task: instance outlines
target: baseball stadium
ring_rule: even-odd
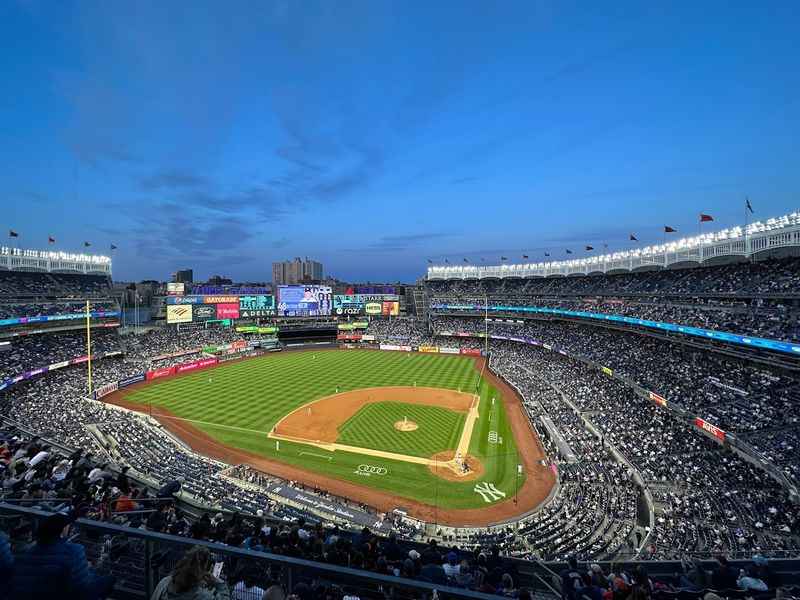
[[[800,600],[800,143],[800,4],[796,2],[428,2],[295,0],[152,2],[14,0],[0,3],[2,51],[0,253],[0,600]]]

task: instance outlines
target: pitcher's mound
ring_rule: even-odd
[[[455,467],[452,463],[455,453],[451,450],[446,450],[429,457],[437,463],[429,465],[429,470],[435,475],[449,481],[470,481],[480,478],[484,473],[484,468],[481,462],[470,454],[463,459],[467,466],[466,471],[457,472]]]
[[[403,421],[398,421],[394,423],[394,428],[399,431],[413,431],[418,429],[418,425],[416,422],[408,420],[401,420]]]

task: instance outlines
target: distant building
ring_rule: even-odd
[[[233,281],[229,278],[218,275],[213,275],[215,276],[210,277],[207,283],[210,285],[232,285]]]
[[[173,276],[174,282],[179,283],[193,283],[193,269],[185,269],[183,270],[178,270]]]
[[[306,283],[307,282],[320,282],[323,278],[323,267],[321,263],[307,258],[303,259],[298,257],[291,261],[274,262],[272,266],[272,276],[273,285]]]

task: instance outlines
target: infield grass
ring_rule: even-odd
[[[307,471],[350,481],[443,508],[476,508],[490,506],[473,489],[476,483],[489,481],[509,499],[525,478],[516,476],[518,456],[499,391],[479,377],[473,358],[455,355],[350,350],[346,351],[325,350],[275,353],[177,377],[154,381],[146,386],[125,393],[126,400],[166,408],[178,417],[190,420],[196,426],[224,444],[303,468]],[[300,443],[281,441],[279,450],[267,434],[275,423],[293,410],[311,401],[339,392],[372,387],[416,385],[480,394],[480,415],[472,435],[469,452],[483,462],[486,471],[478,482],[449,482],[433,475],[426,466],[339,451],[331,452]],[[359,446],[424,456],[456,446],[462,426],[437,411],[442,410],[459,418],[458,413],[439,408],[404,404],[401,412],[382,411],[382,403],[362,408],[379,423],[393,423],[406,415],[419,424],[422,435],[412,438],[413,433],[367,426],[352,417],[340,430],[340,435]],[[387,468],[387,474],[367,476],[358,473],[358,464],[369,464]]]

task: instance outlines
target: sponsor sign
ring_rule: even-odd
[[[118,381],[118,387],[122,388],[138,383],[145,381],[145,374],[140,374]]]
[[[446,347],[439,347],[439,353],[450,354],[459,354],[460,352],[458,348]]]
[[[188,323],[192,321],[192,305],[167,305],[167,323],[171,324],[182,323]]]
[[[351,331],[355,329],[354,325],[349,323],[340,323],[342,324],[338,324],[337,329],[341,331]]]
[[[178,283],[167,283],[167,291],[169,295],[183,295],[185,292],[184,282]]]
[[[240,318],[255,318],[275,315],[275,300],[273,295],[247,295],[239,297],[239,304]]]
[[[333,309],[334,314],[341,316],[351,316],[360,315],[362,312],[362,308],[350,307],[337,307]]]
[[[216,318],[217,313],[216,309],[214,305],[209,305],[204,304],[200,305],[197,305],[192,308],[192,315],[194,321],[204,321],[214,319]]]
[[[355,321],[352,323],[354,328],[359,329],[364,329],[368,328],[369,323],[366,321]]]
[[[380,350],[398,351],[402,349],[399,345],[389,344],[380,344],[379,347]]]
[[[413,348],[410,346],[404,345],[402,345],[399,347],[400,351],[411,352],[413,351]]]
[[[475,356],[479,356],[481,355],[481,351],[477,349],[467,348],[461,348],[460,353],[464,355]]]
[[[243,340],[238,340],[231,343],[231,348],[234,349],[239,349],[247,347],[247,341]]]
[[[71,363],[68,361],[63,361],[55,363],[54,363],[48,366],[49,370],[54,370],[66,367]]]
[[[376,339],[374,335],[362,335],[362,341],[375,341],[375,339]]]
[[[176,370],[175,366],[152,370],[147,372],[145,376],[148,381],[155,379],[169,376],[174,374]]]
[[[102,386],[95,391],[95,398],[101,398],[115,391],[117,391],[119,383],[115,382]]]
[[[185,363],[177,366],[175,370],[176,373],[182,373],[186,372],[205,368],[214,365],[218,362],[216,358],[207,358],[194,361],[189,363]]]
[[[207,295],[202,297],[202,302],[205,304],[236,304],[238,308],[239,301],[239,297],[234,295]]]
[[[72,359],[70,359],[69,364],[72,365],[81,364],[87,362],[88,362],[89,358],[88,356],[82,356]]]
[[[601,368],[602,372],[608,376],[613,376],[613,370],[607,367],[603,366]]]
[[[399,316],[399,301],[383,301],[382,304],[382,316]]]
[[[419,346],[418,348],[418,352],[425,353],[438,353],[439,351],[439,347],[433,346]]]
[[[187,296],[168,296],[166,299],[168,305],[198,304],[203,304],[203,296],[193,295],[189,295]]]
[[[365,304],[365,313],[368,315],[381,315],[382,313],[383,306],[381,302],[369,302]]]
[[[701,430],[706,432],[710,434],[719,440],[724,442],[726,438],[726,432],[717,427],[698,417],[696,417],[694,421],[695,426]]]
[[[666,399],[655,393],[651,391],[647,393],[649,394],[649,399],[658,405],[663,407],[667,407],[667,403]]]
[[[239,303],[235,303],[221,304],[216,304],[216,309],[217,319],[235,319],[239,318]]]
[[[337,340],[344,341],[360,341],[362,338],[361,334],[349,333],[338,333],[337,336]]]

